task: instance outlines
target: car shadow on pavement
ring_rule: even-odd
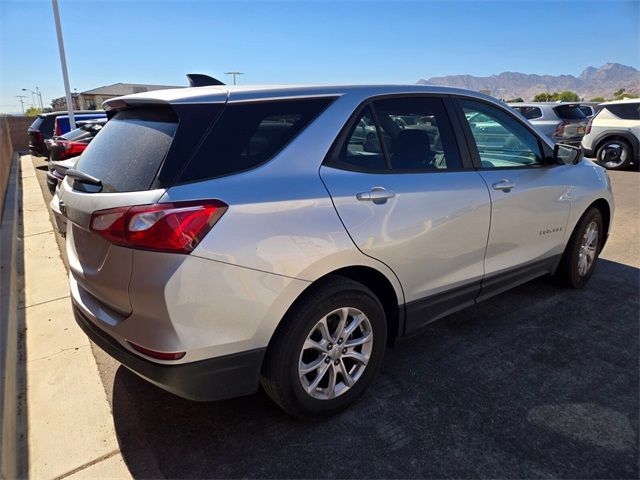
[[[567,290],[541,278],[433,324],[387,351],[382,370],[364,398],[344,413],[323,421],[307,422],[287,417],[263,393],[221,402],[199,403],[183,400],[152,386],[121,366],[116,373],[113,394],[113,415],[122,454],[134,477],[208,478],[364,478],[485,477],[638,478],[638,300],[640,288],[640,269],[601,259],[591,282],[584,290]]]

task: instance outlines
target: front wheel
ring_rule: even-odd
[[[613,139],[605,142],[598,148],[597,155],[597,162],[604,167],[611,170],[621,170],[626,168],[630,164],[632,156],[632,150],[630,145],[624,140]]]
[[[375,295],[366,287],[356,282],[340,277],[330,277],[317,286],[291,309],[283,321],[269,347],[263,369],[261,384],[268,395],[289,414],[300,417],[320,417],[334,414],[344,409],[360,397],[372,381],[382,361],[386,344],[386,321],[383,308]]]
[[[587,283],[593,273],[603,242],[604,236],[602,215],[597,208],[591,207],[583,216],[576,227],[568,243],[554,277],[569,288],[581,288]]]

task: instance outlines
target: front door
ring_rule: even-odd
[[[536,135],[519,120],[496,107],[483,102],[461,99],[459,103],[473,139],[478,170],[490,191],[492,206],[491,228],[485,262],[485,272],[488,279],[505,272],[520,270],[526,276],[535,277],[541,267],[544,271],[562,253],[564,237],[570,210],[572,192],[565,171],[570,166],[552,165],[544,161],[543,147]]]

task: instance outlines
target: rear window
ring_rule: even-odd
[[[94,137],[102,129],[102,125],[93,124],[95,125],[88,125],[82,126],[65,134],[61,136],[62,139],[72,141],[80,141]]]
[[[537,119],[542,117],[542,112],[539,107],[523,106],[521,107],[511,107],[513,108],[521,113],[527,120]]]
[[[576,105],[561,105],[553,108],[559,118],[570,120],[583,119],[587,118],[580,108]]]
[[[321,112],[332,102],[334,98],[317,98],[311,99],[273,101],[254,103],[232,104],[227,105],[212,130],[186,167],[179,179],[181,183],[213,178],[243,171],[253,168],[269,160],[279,152],[292,140]]]
[[[80,157],[76,168],[101,180],[103,184],[102,192],[118,192],[137,191],[149,189],[165,157],[173,139],[177,126],[177,118],[171,110],[159,109],[141,109],[119,112],[106,124]]]
[[[623,104],[617,104],[607,105],[606,109],[616,116],[622,119],[633,120],[640,120],[640,103],[625,103]]]

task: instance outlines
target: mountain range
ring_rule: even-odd
[[[516,72],[505,72],[487,77],[478,77],[470,75],[452,75],[418,80],[417,84],[439,85],[463,88],[488,93],[496,97],[507,99],[521,97],[526,100],[532,100],[536,94],[544,92],[557,92],[569,90],[575,92],[582,98],[586,100],[596,97],[611,98],[616,90],[623,88],[628,92],[640,95],[640,71],[633,67],[615,63],[608,63],[598,68],[589,66],[577,77],[570,75],[546,75],[528,74]]]

